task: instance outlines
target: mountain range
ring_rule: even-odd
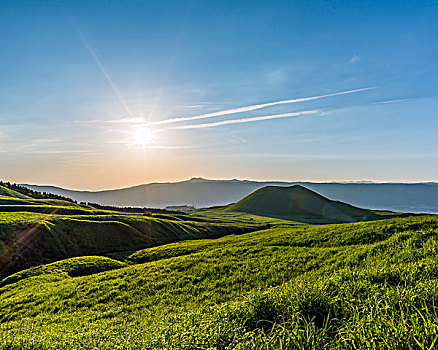
[[[387,210],[420,213],[438,213],[438,183],[431,182],[425,183],[372,183],[368,182],[344,183],[283,182],[277,181],[264,182],[243,180],[212,180],[201,178],[193,178],[189,180],[178,182],[144,184],[126,188],[100,191],[84,191],[70,190],[58,187],[23,184],[24,186],[37,191],[51,193],[71,198],[80,202],[97,203],[103,205],[148,207],[153,208],[163,208],[167,206],[184,205],[199,207],[206,207],[224,205],[237,202],[254,191],[266,186],[285,186],[300,185],[332,200],[345,202],[351,205],[369,209]]]

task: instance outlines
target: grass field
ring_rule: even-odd
[[[194,215],[189,216],[178,213],[170,215],[145,212],[139,214],[97,209],[90,205],[76,203],[67,198],[51,198],[49,194],[43,194],[28,190],[23,187],[0,182],[0,278],[32,266],[71,257],[89,255],[102,255],[119,258],[126,258],[135,250],[183,240],[205,238],[215,238],[231,234],[240,234],[265,228],[271,225],[262,218],[258,220],[198,217]],[[28,195],[10,189],[14,188]]]
[[[1,349],[130,349],[134,348],[183,349],[321,349],[325,348],[352,349],[356,348],[393,349],[433,349],[438,335],[438,319],[435,306],[438,301],[437,286],[438,220],[434,215],[360,223],[311,226],[278,226],[266,230],[214,239],[185,241],[137,251],[123,261],[97,257],[74,258],[27,270],[5,278],[0,289]]]
[[[365,349],[432,349],[438,346],[437,284],[438,216],[415,216],[402,218],[400,213],[371,212],[377,218],[394,217],[393,219],[339,224],[321,224],[329,219],[343,219],[348,210],[349,218],[371,220],[370,211],[334,204],[311,194],[305,207],[289,207],[289,215],[280,215],[279,207],[266,207],[274,213],[251,213],[254,203],[258,209],[267,204],[259,198],[251,202],[243,201],[247,211],[231,210],[233,206],[194,210],[186,213],[150,213],[138,214],[97,209],[91,206],[32,192],[17,193],[0,185],[0,286],[0,349]],[[322,210],[325,205],[334,205],[344,211],[339,216],[328,218]],[[289,204],[296,200],[295,193],[284,198]],[[279,204],[276,192],[269,202]],[[308,225],[307,218],[319,225]]]
[[[201,222],[166,216],[165,218],[132,214],[126,214],[111,212],[80,215],[45,214],[32,212],[2,212],[0,217],[0,261],[3,265],[0,271],[0,275],[16,271],[38,264],[50,262],[65,258],[83,255],[104,255],[111,256],[130,255],[134,250],[182,240],[205,238],[215,238],[230,234],[239,234],[264,228],[260,223],[236,221],[232,222],[208,221]]]

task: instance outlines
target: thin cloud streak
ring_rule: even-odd
[[[323,95],[302,98],[287,100],[285,100],[267,103],[248,106],[225,110],[189,117],[185,117],[175,118],[159,121],[151,122],[147,124],[151,125],[158,125],[181,122],[210,118],[232,114],[239,113],[247,112],[277,105],[288,104],[303,102],[336,96],[376,89],[378,87],[368,87],[364,88],[339,92]]]
[[[237,119],[228,120],[217,122],[205,123],[201,124],[187,125],[182,126],[172,127],[172,129],[194,129],[211,127],[215,127],[225,125],[241,123],[254,122],[272,119],[276,119],[294,117],[305,115],[314,114],[320,112],[320,110],[307,110],[309,111],[304,111],[288,113],[272,115],[263,116]]]
[[[41,150],[32,152],[34,154],[43,154],[52,155],[50,154],[56,155],[61,154],[59,155],[70,154],[97,154],[96,152],[84,150]]]
[[[77,120],[73,121],[76,123],[83,124],[94,124],[111,123],[132,124],[148,123],[147,122],[147,120],[143,118],[139,117],[130,117],[128,118],[123,118],[108,120],[97,119],[83,120]]]
[[[134,117],[130,118],[124,118],[113,120],[104,121],[107,123],[122,123],[135,124],[144,123],[147,121],[143,118],[139,117]]]
[[[267,153],[226,154],[221,154],[222,157],[239,157],[246,158],[250,157],[257,158],[261,158],[300,159],[306,160],[313,159],[324,161],[341,160],[360,162],[364,160],[375,161],[383,161],[397,159],[417,159],[419,158],[424,159],[437,158],[438,153],[434,152],[435,153],[427,153],[423,154],[413,153],[400,153],[374,154],[370,155],[361,153],[341,154],[289,154]]]
[[[375,104],[386,104],[395,103],[411,101],[414,99],[396,99],[394,100],[389,100],[385,101],[375,102]]]

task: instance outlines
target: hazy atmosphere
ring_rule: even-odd
[[[0,0],[0,350],[144,350],[358,350],[437,350],[438,346],[438,1],[434,1],[162,0]]]
[[[105,189],[157,181],[176,181],[198,176],[207,178],[300,181],[353,181],[357,180],[418,182],[438,181],[438,118],[438,4],[434,1],[353,1],[152,1],[142,2],[110,1],[0,1],[0,179],[18,183],[49,184],[75,189]]]

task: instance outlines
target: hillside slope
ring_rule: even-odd
[[[31,197],[25,195],[18,192],[12,190],[8,188],[1,183],[0,184],[0,197],[6,197],[22,199],[30,199]]]
[[[188,218],[181,219],[175,216],[152,216],[132,215],[110,212],[104,214],[74,215],[44,214],[25,212],[0,212],[0,277],[28,267],[70,257],[86,255],[98,255],[117,254],[134,251],[139,249],[182,240],[206,238],[215,238],[230,234],[240,234],[264,228],[263,224],[258,223],[232,222],[198,222]]]
[[[288,219],[301,222],[318,223],[334,223],[351,222],[367,220],[378,219],[379,217],[371,211],[359,208],[340,202],[332,201],[300,185],[295,185],[288,187],[268,186],[258,190],[234,204],[227,206],[224,211],[242,212],[259,215]]]
[[[236,236],[229,236],[214,240],[190,241],[143,250],[130,257],[130,265],[96,257],[71,259],[24,271],[3,281],[0,290],[0,349],[167,349],[267,349],[433,349],[436,344],[438,331],[437,255],[438,249],[438,218],[433,216],[336,225],[282,227]]]
[[[88,213],[86,212],[93,208],[88,206],[75,203],[72,199],[55,195],[34,191],[18,185],[0,182],[0,212],[29,211],[45,213],[49,213],[54,210],[53,206],[58,207],[58,211],[76,209],[78,213],[82,211],[82,213]],[[22,190],[20,192],[16,190]],[[22,193],[25,192],[28,194]]]
[[[0,182],[0,219],[0,277],[36,265],[71,257],[89,255],[129,255],[135,250],[187,239],[215,238],[230,234],[239,234],[265,228],[267,226],[262,222],[199,218],[175,213],[171,215],[161,213],[153,214],[140,209],[140,213],[126,213],[113,210],[99,210],[91,206],[78,204],[68,198],[52,198],[48,194],[31,191],[16,185]],[[29,193],[32,197],[13,190],[13,188]]]

